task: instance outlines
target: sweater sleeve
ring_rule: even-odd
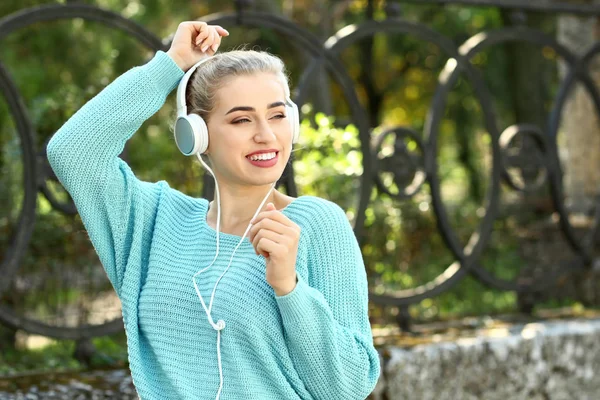
[[[334,399],[363,400],[373,391],[380,374],[379,356],[373,344],[373,338],[368,316],[368,288],[366,272],[361,252],[350,224],[343,210],[334,203],[326,201],[321,209],[324,215],[314,219],[320,223],[312,225],[308,258],[311,286],[298,273],[296,287],[288,294],[276,298],[282,317],[286,341],[293,363],[310,393],[318,400]]]
[[[53,136],[46,147],[48,160],[57,177],[74,201],[85,228],[112,285],[120,298],[126,266],[140,266],[147,254],[154,219],[159,199],[166,182],[151,183],[138,180],[127,163],[118,157],[125,145],[142,124],[162,107],[168,95],[177,85],[184,73],[165,52],[159,50],[148,63],[132,68],[117,78],[78,110]]]

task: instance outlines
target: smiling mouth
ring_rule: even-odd
[[[247,159],[251,161],[270,161],[277,157],[279,155],[279,151],[274,151],[270,153],[276,153],[274,154],[276,155],[271,158],[265,159],[264,160],[259,158],[254,160],[250,157],[252,157],[255,155],[250,156],[246,156]],[[269,154],[269,153],[261,153],[264,154]]]

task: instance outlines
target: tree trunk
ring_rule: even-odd
[[[548,86],[552,72],[552,65],[543,56],[541,50],[525,42],[509,42],[505,46],[508,60],[506,83],[509,89],[514,119],[518,124],[532,124],[538,126],[543,132],[547,131],[548,110],[544,107],[551,95]],[[510,10],[502,10],[501,15],[505,26],[517,26],[523,24],[530,28],[542,31],[554,29],[554,22],[547,14],[531,12],[523,13]],[[534,210],[543,214],[551,212],[551,202],[546,188],[541,189],[531,192],[520,200],[524,210]],[[532,163],[526,163],[520,166],[523,182],[527,185],[531,184],[537,179],[539,166]],[[521,145],[523,154],[530,155],[540,151],[531,137],[523,136]]]
[[[549,97],[548,82],[550,74],[548,63],[539,51],[532,51],[532,45],[524,45],[524,42],[511,42],[506,45],[509,61],[507,83],[510,89],[515,118],[520,123],[528,123],[538,125],[542,130],[546,130],[547,113],[544,106],[544,102]],[[505,26],[511,26],[520,25],[519,18],[526,17],[526,25],[532,29],[544,30],[549,24],[548,16],[540,13],[515,14],[512,10],[503,10],[501,14]]]
[[[16,330],[4,325],[0,321],[0,353],[11,351],[15,351],[16,339]],[[11,307],[14,305],[11,298],[5,295],[0,297],[0,304],[7,305]]]
[[[565,167],[564,182],[567,199],[567,205],[572,212],[586,214],[592,212],[600,183],[600,130],[598,113],[590,97],[582,85],[577,85],[571,93],[562,113],[562,130],[565,134],[564,157],[562,161]],[[568,15],[558,17],[558,41],[576,54],[581,55],[600,39],[600,25],[597,17],[584,17]],[[600,88],[600,64],[597,56],[590,65],[590,73],[598,88]],[[568,70],[563,62],[559,65],[561,78],[565,76]],[[600,4],[600,0],[587,1]]]

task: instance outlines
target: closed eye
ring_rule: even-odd
[[[246,118],[241,118],[232,122],[234,124],[240,124],[250,122],[250,120]],[[286,115],[282,114],[279,114],[275,116],[272,118],[282,119],[286,118]]]

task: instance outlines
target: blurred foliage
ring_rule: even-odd
[[[73,357],[76,343],[72,340],[54,340],[46,346],[36,349],[9,349],[0,353],[0,376],[17,374],[28,371],[45,372],[58,372],[70,370],[80,370],[88,368],[121,367],[126,367],[128,363],[126,340],[126,335],[124,331],[113,335],[93,338],[92,343],[96,350],[88,365],[84,365]]]
[[[0,47],[0,58],[16,82],[33,123],[37,150],[41,152],[50,136],[79,108],[123,72],[150,59],[153,53],[119,31],[91,22],[78,19],[37,23],[7,36]],[[67,216],[53,209],[45,197],[39,193],[36,227],[18,276],[44,276],[43,280],[23,290],[16,286],[4,300],[23,313],[49,323],[65,323],[69,316],[61,314],[67,304],[111,290],[79,218]],[[371,288],[375,293],[413,288],[426,283],[443,273],[455,260],[438,229],[429,187],[425,185],[415,196],[402,202],[374,189],[366,216],[366,237],[362,246]],[[372,40],[372,83],[381,97],[380,108],[372,109],[365,81],[361,78],[364,55],[361,41],[339,55],[354,82],[359,99],[370,115],[375,115],[373,139],[391,126],[404,126],[423,132],[440,74],[449,57],[437,46],[409,36],[377,34]],[[484,219],[491,179],[491,141],[471,84],[461,78],[449,94],[437,139],[436,165],[443,203],[458,241],[465,246]],[[303,109],[302,136],[294,154],[294,165],[299,192],[331,199],[345,209],[351,222],[356,217],[363,158],[353,116],[338,84],[332,80],[328,91],[320,87],[312,91]],[[140,179],[150,181],[167,180],[172,187],[193,196],[201,196],[203,170],[198,162],[178,154],[170,132],[175,102],[172,93],[163,107],[143,125],[127,145],[124,157]],[[79,2],[93,4],[130,18],[163,39],[174,32],[179,22],[233,9],[233,1],[131,0],[90,0]],[[18,219],[23,192],[20,142],[5,100],[0,98],[0,233],[0,255],[5,253]],[[446,293],[410,307],[410,313],[419,320],[510,311],[516,308],[516,294],[489,289],[468,276]],[[257,8],[285,16],[325,40],[346,25],[364,21],[366,1],[256,0]],[[503,27],[503,21],[496,9],[428,5],[403,5],[402,18],[427,25],[459,45],[478,32]],[[522,220],[501,211],[491,241],[482,254],[481,264],[503,278],[514,278],[527,261],[520,250],[520,240],[516,233]],[[481,53],[472,63],[479,69],[493,97],[500,131],[515,122],[507,69],[510,60],[503,45]],[[232,35],[225,40],[222,51],[247,42],[281,56],[289,69],[292,83],[297,82],[309,58],[289,39],[266,29],[227,27]],[[56,3],[38,0],[7,0],[0,2],[0,17],[36,5]],[[552,95],[557,85],[554,54],[546,49],[537,49],[550,64],[548,97]],[[502,202],[512,204],[522,196],[502,187]],[[392,153],[393,141],[386,140],[377,155],[380,159]],[[329,96],[331,108],[329,116],[314,105]],[[384,19],[383,1],[375,1],[374,19]],[[48,182],[51,191],[63,200],[67,198],[59,184]],[[77,275],[78,286],[59,279],[67,273]],[[409,152],[418,156],[421,150],[410,139],[406,145]],[[377,322],[387,317],[375,306],[371,312]],[[400,190],[389,177],[381,177],[393,192]],[[550,34],[555,27],[552,21],[546,25]],[[31,353],[34,366],[36,352]]]

